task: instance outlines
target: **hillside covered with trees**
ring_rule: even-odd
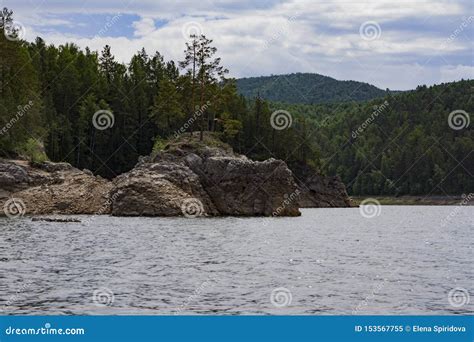
[[[365,101],[384,96],[387,92],[369,84],[355,81],[342,81],[329,77],[312,73],[294,73],[286,75],[277,75],[245,78],[237,79],[237,85],[238,89],[241,94],[248,98],[253,98],[259,95],[269,101],[279,101],[287,103],[316,104],[325,103],[334,103],[352,101]]]
[[[15,39],[4,33],[12,19],[12,13],[4,8],[0,18],[0,157],[13,158],[20,156],[36,161],[48,158],[53,161],[65,161],[108,178],[112,178],[132,168],[140,157],[164,146],[164,141],[195,131],[210,131],[234,147],[236,151],[258,160],[274,157],[285,160],[294,171],[301,165],[309,165],[331,175],[340,175],[351,193],[356,195],[447,194],[460,194],[474,191],[474,137],[471,125],[455,130],[448,125],[451,111],[462,110],[468,114],[474,111],[474,81],[463,81],[431,87],[420,87],[414,91],[395,95],[357,82],[341,82],[323,76],[307,74],[289,75],[294,79],[301,79],[300,85],[309,97],[301,98],[297,87],[276,83],[266,90],[260,86],[273,78],[255,78],[235,81],[226,77],[227,71],[222,65],[212,41],[204,36],[191,36],[184,48],[182,61],[167,61],[158,51],[150,54],[144,49],[136,53],[127,64],[119,62],[113,56],[113,47],[105,46],[101,52],[82,49],[71,43],[59,46],[49,45],[39,37],[33,43]],[[244,84],[247,98],[237,92]],[[340,103],[309,105],[303,103],[336,102]],[[347,97],[348,92],[360,86],[359,91]],[[373,99],[365,102],[343,102],[355,98],[359,101]],[[269,102],[274,99],[291,103]]]
[[[24,156],[36,160],[48,158],[53,161],[66,161],[79,168],[86,168],[109,179],[131,169],[141,155],[148,155],[154,147],[163,146],[163,140],[194,131],[212,131],[240,152],[261,159],[272,157],[318,163],[318,153],[306,143],[300,146],[295,143],[304,140],[305,124],[303,119],[284,130],[274,130],[270,124],[270,110],[267,103],[259,99],[248,101],[238,94],[234,80],[224,78],[227,71],[221,64],[211,40],[203,36],[192,36],[185,47],[182,61],[166,61],[158,51],[150,55],[143,49],[135,54],[127,64],[116,61],[109,45],[99,53],[88,49],[82,50],[72,43],[58,46],[49,45],[39,37],[32,43],[5,37],[4,31],[12,21],[12,13],[6,9],[1,12],[0,59],[1,84],[0,91],[0,124],[3,128],[0,135],[0,154],[4,157]]]
[[[363,103],[347,103],[327,105],[300,105],[273,103],[272,108],[286,109],[296,117],[302,116],[309,120],[312,128],[312,137],[321,153],[321,167],[326,173],[340,175],[351,194],[391,195],[408,194],[414,195],[431,194],[466,194],[474,192],[474,131],[470,123],[470,117],[474,109],[474,80],[466,80],[429,87],[421,86],[415,90]]]

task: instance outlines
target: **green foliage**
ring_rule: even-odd
[[[159,152],[164,150],[167,144],[167,141],[159,137],[157,137],[153,145],[152,152],[152,157],[156,156]]]
[[[29,138],[26,142],[23,143],[18,147],[16,152],[23,158],[32,162],[36,162],[37,163],[47,161],[48,159],[44,150],[44,146],[39,142],[33,138]]]
[[[23,41],[8,40],[5,35],[5,26],[12,22],[12,13],[5,8],[0,13],[0,155],[7,156],[14,155],[19,146],[25,145],[32,136],[41,141],[45,133],[44,120],[42,120],[43,102],[40,93],[38,75],[33,65],[31,56]]]
[[[237,135],[243,128],[242,122],[238,120],[232,119],[231,120],[231,115],[226,112],[222,114],[222,120],[221,118],[223,129],[223,133],[224,139],[229,140],[230,140],[234,139]]]
[[[171,80],[165,78],[160,81],[158,86],[159,92],[154,99],[154,104],[149,115],[154,121],[155,125],[163,132],[172,131],[178,128],[184,117],[184,113],[181,104],[181,99],[176,86]]]
[[[325,76],[317,74],[303,73],[293,73],[295,74],[254,77],[238,79],[237,84],[240,93],[248,98],[253,98],[257,96],[261,96],[270,101],[279,101],[289,103],[313,104],[322,103],[331,103],[353,101],[364,101],[384,96],[386,92],[370,84],[353,81],[341,81]]]
[[[213,131],[215,118],[210,111],[207,104],[221,94],[215,91],[219,88],[219,82],[223,82],[224,76],[229,71],[220,65],[221,59],[215,57],[217,50],[212,44],[213,40],[207,38],[203,35],[190,35],[190,42],[186,44],[185,56],[184,60],[179,63],[181,67],[187,71],[187,76],[191,85],[191,108],[200,112],[198,119],[200,131],[200,140],[203,140],[203,130]],[[200,101],[194,101],[198,95]],[[200,105],[197,107],[196,103]],[[203,120],[206,119],[207,123]]]
[[[347,186],[350,193],[357,195],[389,195],[458,194],[474,192],[474,179],[472,175],[474,168],[474,132],[470,126],[456,131],[448,125],[448,116],[453,110],[462,109],[471,115],[474,110],[474,100],[472,93],[474,80],[449,83],[431,87],[420,87],[416,90],[361,104],[346,104],[338,106],[329,105],[305,106],[302,114],[297,108],[289,104],[286,108],[309,119],[312,124],[313,136],[322,154],[321,158],[322,168],[327,174],[339,174]],[[376,116],[374,106],[381,111]],[[367,123],[365,129],[357,131]]]

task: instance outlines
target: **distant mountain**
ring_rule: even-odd
[[[341,81],[322,75],[310,73],[294,73],[292,74],[242,78],[237,80],[237,86],[240,93],[246,97],[251,98],[256,97],[258,93],[266,100],[290,103],[295,103],[312,104],[370,100],[376,98],[383,97],[387,92],[369,84],[355,81]]]
[[[352,195],[388,195],[469,194],[474,192],[474,178],[472,174],[474,167],[474,130],[470,125],[471,117],[474,110],[474,80],[463,80],[429,87],[421,85],[414,90],[362,103],[354,103],[315,105],[311,106],[290,104],[280,108],[290,112],[295,121],[302,117],[312,123],[305,122],[312,131],[311,135],[321,152],[321,164],[328,175],[339,175]]]

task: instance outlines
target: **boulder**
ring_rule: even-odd
[[[258,162],[236,156],[238,157],[210,157],[199,163],[189,163],[189,160],[185,160],[193,171],[198,175],[204,187],[219,211],[223,215],[262,216],[295,216],[300,215],[297,202],[284,205],[285,198],[297,190],[292,174],[284,162],[280,160],[270,159],[262,162]]]
[[[29,180],[28,175],[25,169],[21,166],[6,160],[0,160],[0,188],[6,191],[12,191],[15,189],[19,188],[23,185],[27,185]]]
[[[216,215],[218,213],[213,203],[203,188],[197,175],[184,165],[179,163],[171,162],[162,162],[160,163],[142,163],[132,170],[117,177],[113,182],[114,185],[110,195],[112,202],[112,214],[118,216],[178,216],[183,215],[184,207],[187,200],[195,198],[200,206],[200,211],[199,215]]]
[[[299,199],[299,205],[303,208],[326,207],[351,207],[351,201],[347,193],[345,185],[338,176],[324,176],[315,169],[307,165],[298,164],[293,166],[296,181],[301,192],[301,195]]]
[[[244,156],[234,153],[229,146],[207,135],[205,142],[200,142],[196,136],[182,138],[167,145],[164,150],[147,158],[142,158],[134,169],[116,178],[111,195],[112,201],[112,214],[119,216],[141,215],[158,216],[171,216],[180,215],[191,216],[206,215],[211,216],[222,215],[245,216],[300,216],[297,201],[288,201],[289,196],[298,189],[291,172],[283,161],[272,159],[262,162],[253,161]]]
[[[38,164],[33,164],[20,160],[1,160],[0,165],[0,170],[4,170],[0,174],[0,199],[2,206],[12,198],[21,200],[24,212],[28,214],[106,214],[110,212],[110,206],[109,195],[112,185],[110,181],[79,170],[66,163],[54,163],[50,162]],[[0,215],[7,215],[4,209]]]

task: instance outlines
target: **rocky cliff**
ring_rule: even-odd
[[[324,207],[351,207],[351,201],[347,193],[345,185],[338,176],[325,176],[323,175],[313,168],[307,165],[300,164],[298,165],[292,165],[292,169],[295,174],[295,178],[301,193],[299,200],[299,205],[301,208]]]
[[[110,213],[109,193],[112,186],[108,180],[95,176],[88,170],[82,171],[73,167],[67,163],[56,163],[46,162],[34,164],[19,160],[0,160],[0,200],[3,204],[3,209],[0,214],[15,216],[26,214],[81,214]]]
[[[300,216],[299,207],[338,207],[351,206],[343,183],[337,178],[324,177],[308,167],[299,166],[297,178],[283,161],[272,159],[259,162],[233,152],[229,146],[207,134],[202,142],[195,136],[186,136],[167,144],[163,149],[140,159],[135,168],[111,181],[93,175],[90,171],[77,169],[66,163],[47,162],[34,164],[18,160],[0,160],[0,200],[4,208],[0,215],[16,216],[23,214],[110,214],[118,216],[217,216],[222,215],[245,216]]]
[[[234,153],[229,146],[207,135],[202,143],[196,136],[188,136],[168,144],[164,149],[149,157],[143,158],[133,170],[114,179],[114,186],[111,194],[113,215],[126,215],[175,216],[181,213],[186,216],[217,215],[258,216],[295,216],[300,215],[297,201],[288,201],[289,196],[298,189],[291,172],[283,161],[272,159],[261,162],[252,161],[244,156]]]

